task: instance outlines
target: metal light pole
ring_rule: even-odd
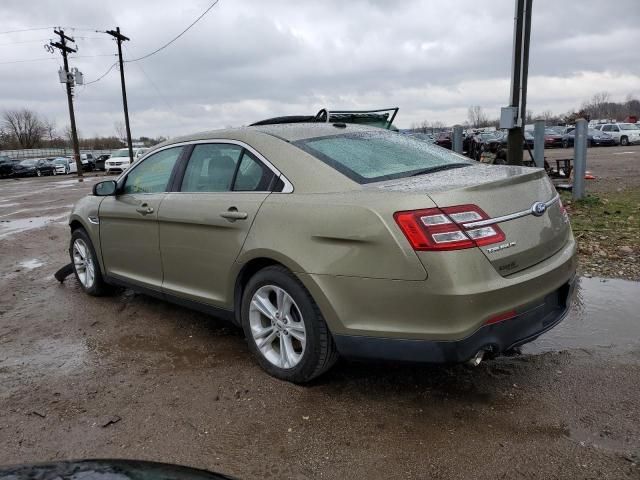
[[[512,77],[511,81],[510,106],[515,107],[517,111],[515,126],[508,131],[508,163],[514,165],[522,165],[523,157],[524,133],[524,125],[526,121],[526,103],[528,76],[529,48],[530,40],[532,0],[515,0],[514,37],[512,64]]]
[[[457,153],[462,154],[463,152],[463,131],[462,126],[458,125],[453,126],[452,139],[452,150]]]
[[[544,166],[544,156],[545,144],[544,140],[545,132],[545,120],[535,120],[534,139],[534,160],[536,167],[543,168]]]
[[[574,143],[574,167],[573,171],[574,175],[572,190],[572,195],[573,199],[580,199],[584,197],[585,191],[585,187],[584,178],[586,170],[587,143],[588,137],[587,133],[588,129],[587,119],[577,119],[576,124]]]

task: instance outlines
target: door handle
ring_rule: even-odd
[[[239,212],[236,207],[230,207],[227,211],[220,213],[220,216],[232,222],[238,220],[244,220],[248,218],[248,214],[245,212]]]
[[[145,215],[153,213],[154,211],[153,207],[149,206],[147,203],[143,203],[137,208],[136,209],[137,212],[143,215]]]

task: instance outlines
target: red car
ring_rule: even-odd
[[[448,131],[450,132],[440,132],[437,136],[435,142],[436,145],[449,149],[452,149],[452,132]]]
[[[556,147],[560,148],[563,147],[563,136],[556,131],[549,129],[545,129],[544,144],[545,148],[552,148]]]

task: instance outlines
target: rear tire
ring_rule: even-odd
[[[336,361],[338,356],[333,339],[318,307],[306,289],[292,273],[282,266],[271,266],[259,271],[249,280],[243,293],[241,308],[241,319],[249,349],[263,369],[271,375],[282,380],[298,383],[305,383],[327,371]]]
[[[568,148],[570,147],[569,142],[569,141],[565,139],[566,140],[563,140],[562,144],[563,148]]]
[[[629,144],[628,138],[626,136],[622,136],[620,140],[620,145],[623,146],[628,146]]]
[[[38,169],[37,171],[36,169],[36,175],[37,177],[41,177],[42,176],[42,172]]]
[[[78,228],[72,232],[69,251],[71,260],[76,278],[84,292],[92,296],[104,296],[112,291],[111,286],[105,283],[101,273],[100,266],[92,243],[88,235],[84,229]]]

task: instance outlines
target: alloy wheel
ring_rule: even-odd
[[[79,238],[74,241],[72,249],[74,266],[76,272],[79,280],[85,288],[91,288],[95,281],[95,266],[89,249],[86,243],[81,239]]]
[[[302,359],[306,345],[306,330],[300,310],[291,296],[283,288],[273,285],[266,285],[259,288],[254,294],[251,300],[249,312],[249,324],[253,338],[260,353],[271,363],[279,368],[288,369],[294,368]]]

